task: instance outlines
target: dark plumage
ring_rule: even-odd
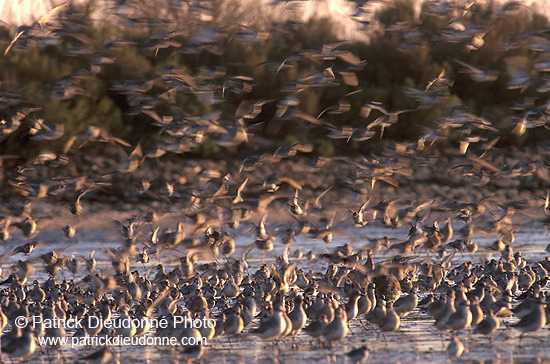
[[[375,285],[377,295],[387,301],[395,301],[399,296],[401,292],[401,286],[399,280],[394,275],[390,274],[384,274],[373,277],[373,282]]]

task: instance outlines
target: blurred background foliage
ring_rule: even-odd
[[[513,106],[528,101],[535,107],[548,101],[548,94],[527,83],[516,88],[508,86],[512,76],[506,61],[515,56],[524,62],[524,72],[533,77],[548,77],[548,73],[532,68],[538,53],[528,46],[525,34],[548,36],[549,19],[526,7],[497,7],[493,2],[474,4],[462,14],[456,10],[446,17],[433,11],[434,4],[425,1],[418,10],[418,2],[411,0],[394,0],[385,3],[359,31],[368,33],[368,41],[340,39],[336,30],[340,25],[330,18],[313,18],[305,22],[266,17],[250,2],[245,8],[236,2],[216,0],[208,3],[209,9],[200,8],[202,2],[188,2],[191,6],[174,8],[170,1],[158,2],[152,7],[142,5],[140,1],[126,1],[126,7],[116,7],[112,15],[101,20],[94,19],[95,0],[65,6],[48,29],[38,29],[13,43],[8,53],[0,58],[0,92],[13,94],[17,102],[3,96],[0,117],[7,120],[21,107],[38,108],[29,117],[44,120],[48,125],[63,124],[64,136],[48,143],[28,138],[28,128],[9,135],[0,145],[0,152],[32,160],[46,143],[49,149],[62,149],[67,141],[91,125],[103,128],[115,137],[153,147],[165,129],[155,117],[182,119],[215,113],[224,125],[235,124],[243,104],[266,100],[259,114],[244,120],[254,129],[245,148],[262,149],[262,138],[275,146],[311,142],[319,154],[374,150],[397,141],[413,141],[438,123],[453,107],[462,106],[470,113],[484,117],[505,134],[499,142],[503,145],[517,145],[549,136],[545,128],[537,128],[515,138],[505,136],[511,130],[510,117],[518,117],[524,110]],[[365,127],[381,114],[373,112],[365,118],[361,114],[361,106],[372,101],[380,102],[389,111],[415,109],[399,116],[398,123],[364,141],[329,138],[326,130],[297,118],[277,115],[277,104],[308,82],[298,93],[296,109],[336,126]],[[454,81],[431,107],[423,107],[406,91],[412,88],[422,90],[443,71]],[[353,69],[358,82],[345,82],[340,73],[350,65],[338,57],[321,57],[328,44],[334,49],[349,51],[364,63]],[[476,82],[463,71],[458,61],[497,71],[499,76],[491,82]],[[224,149],[208,136],[196,139],[197,146],[186,152],[209,158]],[[0,55],[5,53],[18,30],[0,25]],[[334,81],[322,86],[315,85],[312,77],[334,72]],[[452,41],[447,39],[470,29],[477,31]],[[482,33],[482,43],[470,48],[474,36]],[[342,100],[350,106],[341,110],[334,109]],[[173,76],[174,72],[186,75],[183,79]]]

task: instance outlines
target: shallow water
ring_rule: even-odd
[[[340,342],[334,343],[331,347],[321,346],[302,332],[293,339],[289,338],[273,341],[262,341],[248,332],[258,325],[254,323],[239,336],[230,338],[224,336],[212,340],[207,343],[203,361],[208,362],[216,360],[221,363],[250,362],[277,362],[292,363],[315,362],[350,362],[344,353],[365,344],[370,350],[369,362],[441,362],[449,360],[445,349],[449,342],[449,334],[440,332],[433,326],[434,320],[421,310],[417,309],[402,319],[400,330],[382,335],[377,327],[356,319],[351,322],[349,335]],[[518,320],[514,318],[506,318],[498,331],[488,338],[474,333],[471,328],[459,333],[459,338],[466,345],[466,350],[459,360],[473,362],[533,362],[550,362],[550,337],[547,327],[534,333],[525,334],[520,348],[518,331],[506,326]],[[305,253],[311,251],[319,255],[349,241],[356,251],[367,244],[367,238],[388,236],[403,239],[407,236],[407,229],[390,229],[377,225],[368,225],[364,228],[356,228],[344,224],[336,228],[334,242],[328,243],[300,235],[290,247],[290,262],[306,270],[325,273],[328,263],[318,259],[310,260],[293,258],[291,253],[298,249]],[[113,360],[124,362],[182,361],[179,347],[122,346],[113,348]],[[30,257],[36,257],[53,249],[65,249],[66,257],[74,254],[85,257],[95,250],[99,271],[111,271],[110,263],[101,248],[116,248],[119,243],[91,241],[82,241],[76,244],[57,243],[37,247]],[[518,231],[513,246],[530,263],[542,260],[548,255],[544,250],[549,240],[545,231],[535,227],[527,227]],[[466,261],[480,262],[491,257],[491,252],[485,248],[495,240],[495,236],[477,235],[473,239],[481,246],[477,253],[456,254],[451,262],[454,266]],[[70,361],[91,352],[91,347],[62,348],[60,357],[42,347],[45,355],[33,355],[32,362]],[[249,272],[252,273],[264,263],[275,263],[275,258],[284,252],[285,246],[276,241],[274,251],[264,252],[254,249],[248,255]],[[161,262],[167,267],[173,266],[179,262],[165,251],[160,258],[154,258],[145,266],[135,262],[131,268],[146,273]],[[237,250],[234,256],[239,256],[254,239],[248,234],[237,238]],[[57,279],[83,279],[85,272],[81,268],[82,274],[73,275],[62,270]],[[4,272],[23,255],[18,254],[9,258],[3,265]],[[375,262],[387,260],[393,256],[380,251],[374,254]],[[37,270],[32,279],[42,279],[48,278],[38,262]],[[434,256],[420,252],[411,259],[438,259]],[[499,258],[499,253],[492,253],[494,257]]]

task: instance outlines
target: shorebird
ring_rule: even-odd
[[[399,315],[395,311],[393,307],[393,302],[389,300],[386,304],[386,314],[381,320],[378,325],[382,332],[386,332],[395,331],[399,329],[401,322]]]
[[[236,298],[239,293],[239,288],[234,279],[233,276],[229,276],[228,279],[225,284],[220,293],[221,296],[227,298]]]
[[[545,326],[547,321],[546,322],[545,303],[541,300],[543,299],[539,299],[535,302],[535,306],[530,313],[525,315],[520,321],[511,326],[521,331],[520,338],[520,347],[521,345],[523,336],[525,333],[537,331]]]
[[[444,301],[444,305],[440,307],[436,310],[434,306],[433,312],[435,320],[436,320],[434,325],[440,330],[445,330],[447,327],[447,323],[450,317],[455,311],[455,291],[451,289],[448,293]],[[431,306],[428,309],[429,312],[432,306]],[[435,301],[432,305],[436,305]]]
[[[41,288],[38,280],[35,280],[33,284],[34,286],[32,290],[28,292],[27,298],[31,300],[36,303],[40,303],[44,301],[46,297],[46,294],[42,288]]]
[[[264,339],[274,339],[279,337],[285,332],[286,328],[286,321],[283,316],[282,306],[280,302],[275,302],[273,306],[273,313],[264,321],[260,325],[257,329],[253,330],[253,333],[257,336]]]
[[[215,325],[206,324],[198,328],[199,331],[201,335],[205,340],[209,340],[213,338],[214,337],[216,332]],[[210,313],[208,309],[204,309],[199,315],[198,318],[203,321],[201,322],[206,322],[208,323],[211,318]],[[246,325],[244,318],[243,319],[243,323]],[[241,312],[241,316],[242,318],[242,314]]]
[[[491,70],[487,70],[480,67],[470,65],[462,61],[456,60],[456,62],[464,67],[459,72],[468,74],[470,78],[476,82],[488,82],[495,81],[498,77],[498,72]]]
[[[395,250],[401,255],[408,255],[412,252],[421,247],[428,241],[428,237],[423,233],[416,233],[410,235],[408,239],[402,242],[392,244],[386,251]]]
[[[400,297],[398,300],[396,300],[393,306],[396,312],[400,317],[404,316],[415,309],[417,308],[418,302],[417,288],[413,287],[408,295]]]
[[[372,303],[365,289],[361,289],[359,292],[359,296],[357,302],[357,312],[356,317],[359,317],[371,311],[373,302]]]
[[[384,300],[389,301],[395,301],[399,297],[401,290],[401,285],[399,281],[395,275],[391,274],[381,274],[373,277],[373,282],[375,285],[377,296],[384,298]]]
[[[259,250],[268,251],[273,250],[273,243],[275,239],[275,236],[268,234],[265,225],[265,221],[267,217],[266,213],[261,219],[256,229],[256,239],[254,243],[251,248],[255,245]]]
[[[46,243],[42,241],[31,241],[33,242],[28,242],[22,245],[17,247],[13,250],[13,254],[22,253],[23,253],[27,256],[28,256],[34,251],[37,246],[42,246],[46,245]]]
[[[125,337],[130,337],[135,336],[137,329],[134,321],[134,317],[130,316],[129,310],[128,306],[125,305],[120,308],[119,316],[113,319],[113,326],[115,329],[115,334]]]
[[[325,243],[329,243],[333,241],[333,235],[332,228],[336,214],[335,212],[326,222],[324,228],[319,228],[315,226],[312,226],[309,232],[309,235],[313,237],[318,239],[322,239]]]
[[[71,212],[75,215],[81,215],[83,208],[81,201],[82,197],[89,192],[93,190],[93,188],[88,188],[82,192],[78,194],[78,195],[74,202],[71,206]]]
[[[200,332],[197,328],[191,327],[184,324],[183,326],[181,323],[176,325],[175,330],[174,337],[178,338],[178,340],[182,345],[184,350],[192,348],[196,346],[203,346],[201,345],[196,345],[196,343],[200,343],[202,339]],[[191,319],[188,315],[186,319]]]
[[[305,325],[307,321],[307,316],[303,307],[303,299],[301,295],[298,295],[294,300],[294,307],[292,311],[287,315],[290,320],[292,325],[292,329],[289,334],[294,337],[300,332]]]
[[[479,303],[479,299],[477,297],[472,300],[470,300],[470,311],[472,314],[472,319],[471,324],[472,326],[477,325],[483,320],[483,312],[481,308]]]
[[[375,307],[370,310],[371,311],[367,313],[365,317],[368,321],[374,324],[380,324],[381,322],[384,318],[386,314],[386,304],[383,298],[378,298],[376,301]]]
[[[348,322],[355,318],[358,314],[359,310],[358,306],[358,302],[361,296],[360,292],[356,290],[354,290],[351,295],[345,307],[346,309],[346,317]]]
[[[43,337],[48,340],[51,340],[51,344],[47,346],[48,356],[52,355],[51,354],[51,349],[53,352],[57,357],[59,361],[59,357],[64,355],[59,349],[63,346],[63,341],[67,336],[67,331],[63,325],[58,324],[56,325],[48,326],[44,325],[44,330]],[[51,306],[47,306],[43,311],[44,322],[50,322],[57,320],[64,321],[66,317],[65,313],[59,306],[55,305],[56,309]]]
[[[76,230],[75,226],[69,225],[66,226],[62,228],[62,229],[65,234],[65,235],[68,239],[72,239],[75,235],[76,234]]]
[[[373,101],[363,105],[361,109],[361,116],[364,118],[368,118],[372,110],[376,110],[383,114],[369,124],[369,128],[373,129],[380,126],[380,139],[383,136],[385,128],[389,127],[397,123],[400,114],[410,112],[415,110],[410,109],[406,110],[393,111],[391,112],[386,110],[380,102]]]
[[[35,219],[31,217],[26,217],[23,221],[17,222],[12,223],[11,225],[18,227],[24,234],[27,238],[31,236],[35,233],[37,228],[37,224],[36,219]],[[29,251],[29,253],[27,255],[31,253]]]
[[[304,212],[303,208],[299,205],[298,190],[299,189],[296,189],[292,204],[289,204],[291,213],[297,216],[300,216],[304,214]]]
[[[357,227],[364,227],[368,222],[364,217],[364,211],[370,201],[370,199],[369,199],[364,203],[362,204],[358,211],[352,211],[352,216],[354,224]]]
[[[5,241],[9,240],[10,236],[9,228],[10,228],[11,223],[11,219],[9,218],[2,218],[0,221],[4,221],[4,225],[0,231],[0,241]]]
[[[444,329],[453,331],[462,330],[470,327],[472,320],[472,314],[470,310],[469,303],[468,301],[463,300],[458,302],[456,309],[449,317],[444,325],[443,324]]]
[[[242,317],[240,313],[240,309],[236,306],[232,308],[225,312],[225,320],[223,324],[224,329],[224,333],[228,335],[236,335],[240,334],[243,330],[245,325]]]
[[[323,332],[323,337],[326,341],[330,343],[341,340],[347,335],[348,331],[347,321],[346,317],[346,313],[343,307],[339,307],[332,322],[327,325]]]
[[[2,336],[1,351],[6,354],[12,359],[21,360],[25,360],[31,356],[36,350],[36,341],[34,332],[32,330],[32,325],[26,325],[23,329],[15,328],[10,332]]]
[[[486,313],[486,315],[484,319],[476,326],[475,331],[487,336],[499,329],[499,325],[500,326],[498,318],[497,318],[494,313],[490,308]]]
[[[364,345],[360,347],[352,350],[346,353],[346,355],[353,363],[357,364],[362,362],[368,359],[370,352],[367,347]]]
[[[442,235],[440,231],[439,226],[437,221],[434,221],[433,226],[431,227],[427,226],[426,229],[426,234],[427,238],[428,238],[423,247],[426,249],[431,250],[437,249],[442,243]]]
[[[326,315],[327,314],[321,314],[317,319],[312,321],[309,325],[304,328],[303,331],[310,336],[314,338],[318,338],[322,337],[325,330],[329,323],[328,319]]]
[[[540,297],[541,295],[540,288],[535,288],[530,294],[523,298],[523,301],[516,306],[511,310],[514,315],[520,319],[527,315],[531,313],[536,306],[537,302],[541,299]]]
[[[452,239],[454,231],[453,229],[451,217],[447,217],[445,223],[445,224],[439,231],[441,235],[441,240],[442,244],[444,244],[448,242]]]

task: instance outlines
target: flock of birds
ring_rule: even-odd
[[[396,143],[378,155],[335,157],[311,156],[313,145],[302,143],[248,156],[238,163],[224,161],[207,168],[208,162],[184,162],[168,177],[153,177],[142,171],[162,163],[162,155],[186,153],[212,135],[221,148],[233,148],[248,142],[258,124],[250,125],[269,103],[275,106],[275,119],[297,120],[327,131],[328,138],[364,142],[398,122],[399,115],[413,110],[391,111],[375,100],[362,106],[361,115],[366,121],[373,112],[380,116],[363,127],[337,126],[323,118],[348,112],[351,103],[345,98],[313,117],[299,109],[300,95],[307,89],[359,85],[356,74],[365,64],[340,43],[331,43],[317,51],[302,51],[270,66],[282,72],[299,60],[334,61],[334,65],[287,86],[280,100],[243,101],[232,120],[222,123],[220,112],[198,117],[189,115],[173,105],[174,92],[191,93],[207,105],[218,105],[228,92],[243,96],[251,91],[257,81],[247,76],[228,76],[224,69],[202,70],[200,80],[175,67],[159,70],[158,78],[144,82],[113,82],[111,89],[127,98],[132,115],[146,115],[160,131],[157,144],[147,150],[110,135],[104,128],[89,126],[67,141],[62,152],[42,151],[33,164],[6,172],[7,187],[16,197],[5,204],[0,233],[5,249],[0,259],[6,278],[0,285],[1,351],[14,360],[32,359],[36,351],[45,352],[50,360],[59,360],[63,347],[38,347],[38,337],[154,336],[213,340],[211,345],[183,345],[177,349],[178,359],[199,360],[216,347],[217,340],[250,337],[299,348],[309,335],[319,347],[336,351],[354,363],[365,361],[373,349],[366,346],[342,350],[347,337],[373,330],[384,335],[397,330],[412,312],[430,317],[438,331],[449,336],[448,355],[456,359],[466,350],[458,333],[473,331],[491,338],[504,323],[523,335],[546,328],[550,313],[547,288],[550,259],[525,260],[515,240],[521,222],[530,221],[536,229],[550,227],[550,196],[533,201],[494,194],[501,189],[516,197],[520,188],[547,189],[550,182],[547,151],[541,147],[536,154],[515,152],[511,157],[495,148],[502,132],[485,119],[467,112],[464,107],[454,107],[435,129],[426,130],[415,143]],[[143,210],[117,222],[121,232],[119,248],[101,248],[100,257],[65,254],[79,238],[79,223],[88,215],[87,208],[106,197],[134,202]],[[69,2],[57,7],[33,25],[19,29],[4,55],[32,44],[51,44],[70,32],[74,54],[88,52],[82,24],[68,16],[55,19]],[[17,328],[16,317],[53,319],[165,319],[172,324],[177,316],[216,320],[214,327],[191,328],[175,325],[167,329],[87,327],[75,330],[45,326]],[[63,125],[50,126],[32,114],[39,111],[16,92],[0,94],[0,109],[10,113],[0,124],[0,141],[25,128],[31,140],[50,142],[64,137]],[[534,72],[528,71],[522,59],[509,60],[515,71],[507,88],[533,88],[540,94],[548,92],[550,41],[540,34],[527,34],[521,39],[536,56]],[[88,92],[80,86],[112,62],[114,42],[97,51],[90,65],[58,81],[51,92],[64,101]],[[47,216],[37,216],[34,209],[45,201],[58,201],[68,206],[65,247],[55,249],[35,236],[43,236],[39,225]],[[141,51],[150,55],[170,46],[185,54],[201,51],[215,52],[216,42],[226,34],[218,29],[209,29],[195,35],[188,44],[180,44],[173,33],[152,39]],[[520,137],[530,128],[546,127],[550,119],[550,103],[526,102],[514,108],[518,113],[511,134]],[[443,104],[454,81],[444,70],[423,88],[405,90],[424,109]],[[470,28],[456,18],[442,36],[454,43],[468,38],[467,52],[481,48],[486,30]],[[432,178],[465,186],[463,199],[451,195],[421,199],[430,192],[420,184],[426,172]],[[458,62],[474,82],[492,82],[499,76],[493,71]],[[404,239],[387,236],[354,238],[355,234],[366,234],[371,226],[409,231]],[[455,154],[438,158],[431,152],[447,141],[451,130],[460,137]],[[116,349],[107,346],[77,359],[92,363],[108,363]],[[466,13],[475,2],[461,9],[440,0],[430,5],[434,13]],[[107,162],[79,152],[83,146],[102,144],[102,151],[110,154]],[[234,40],[250,43],[265,36],[244,27]],[[305,253],[291,246],[307,240],[319,241],[316,251]],[[412,40],[416,34],[402,25],[390,30]],[[495,238],[493,245],[479,246],[476,240],[481,233]],[[513,1],[498,16],[508,16],[523,6]],[[344,229],[349,235],[346,244],[330,245]],[[468,186],[491,193],[476,201]],[[408,192],[415,197],[400,192],[414,179],[419,185]],[[171,103],[174,115],[161,115],[158,110]],[[174,227],[160,226],[164,217],[178,220]],[[279,244],[285,247],[281,254],[270,255]],[[383,196],[389,186],[398,197]],[[75,160],[94,164],[75,167]],[[475,262],[457,258],[471,255]],[[492,253],[484,261],[481,251]]]
[[[398,330],[409,314],[416,310],[432,318],[436,328],[452,338],[446,350],[451,357],[459,357],[465,349],[457,334],[470,329],[487,336],[495,335],[504,317],[506,325],[520,332],[520,347],[523,335],[545,328],[550,314],[547,294],[550,260],[528,261],[516,250],[514,212],[521,209],[518,203],[501,204],[491,211],[486,203],[451,206],[434,202],[406,204],[402,201],[385,199],[371,206],[370,199],[357,208],[343,213],[340,223],[355,231],[368,231],[368,226],[375,224],[391,228],[410,226],[405,240],[388,237],[366,239],[358,252],[350,241],[326,251],[338,230],[332,227],[335,215],[319,217],[331,187],[311,201],[300,198],[298,190],[286,198],[273,199],[271,209],[254,224],[249,224],[253,199],[246,196],[247,180],[235,190],[223,185],[214,193],[202,197],[202,207],[228,200],[235,213],[231,216],[194,207],[181,210],[175,215],[181,218],[175,229],[160,228],[161,213],[155,210],[139,213],[117,223],[120,227],[120,247],[102,249],[101,254],[112,266],[98,264],[93,251],[89,256],[65,255],[75,245],[68,243],[60,249],[47,249],[49,244],[31,239],[39,233],[37,219],[27,215],[11,222],[4,216],[3,240],[17,245],[5,249],[1,261],[25,256],[10,267],[6,279],[0,283],[2,352],[15,360],[30,359],[37,349],[37,337],[137,336],[142,335],[213,340],[210,345],[187,345],[178,350],[179,359],[198,360],[220,339],[250,337],[285,343],[290,336],[293,349],[305,343],[304,334],[314,339],[321,349],[335,347],[349,335],[354,322],[383,334]],[[53,319],[103,322],[110,319],[163,319],[173,324],[176,316],[216,321],[212,327],[191,328],[175,323],[166,329],[137,326],[115,328],[89,327],[73,330],[45,325],[18,327],[14,319],[21,317]],[[456,263],[455,256],[475,253],[479,248],[498,255],[485,261]],[[113,348],[105,347],[81,358],[84,362],[103,363],[111,360]],[[317,253],[291,249],[294,239],[317,239],[320,245]],[[370,355],[366,345],[345,353],[352,362],[361,362]],[[292,221],[273,228],[266,224],[269,214],[290,215]],[[492,245],[479,247],[474,241],[480,233],[498,237]],[[60,359],[60,347],[45,346],[39,349],[52,360]],[[81,193],[70,212],[76,215],[84,213]],[[259,261],[247,259],[253,250],[261,251],[259,269],[250,268]],[[267,255],[280,240],[285,249],[279,256]],[[238,256],[236,241],[246,241],[251,233],[251,241]],[[73,239],[77,231],[69,226],[63,229],[67,239]],[[441,220],[428,218],[434,211],[450,217]],[[543,210],[550,217],[550,199],[547,195]],[[520,319],[512,324],[508,318],[513,316]],[[37,248],[47,251],[38,255]],[[37,265],[45,271],[38,274]]]

